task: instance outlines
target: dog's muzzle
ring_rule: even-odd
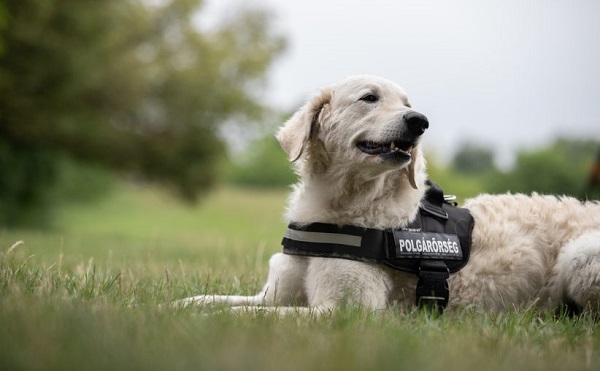
[[[400,123],[397,135],[389,141],[379,141],[367,140],[361,141],[356,144],[357,148],[362,152],[369,155],[376,155],[381,156],[385,159],[390,158],[407,161],[411,159],[411,151],[417,144],[420,137],[429,126],[428,119],[423,114],[413,111],[409,111],[404,114]]]

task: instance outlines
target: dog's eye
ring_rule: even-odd
[[[379,99],[379,97],[373,94],[369,93],[360,98],[361,101],[363,101],[371,103],[377,102]]]

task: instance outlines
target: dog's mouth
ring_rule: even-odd
[[[397,154],[410,157],[410,152],[413,148],[415,142],[409,141],[396,140],[388,143],[382,143],[371,141],[362,141],[357,143],[357,148],[364,153],[371,155],[392,155]]]

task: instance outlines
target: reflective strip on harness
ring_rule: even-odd
[[[288,239],[305,242],[312,243],[337,244],[349,246],[360,247],[362,242],[362,237],[353,235],[333,233],[315,232],[304,231],[288,228],[284,236]]]

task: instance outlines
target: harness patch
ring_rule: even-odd
[[[460,241],[457,235],[440,233],[417,232],[397,230],[393,230],[395,249],[395,258],[427,259],[458,260],[462,260],[463,256]]]

